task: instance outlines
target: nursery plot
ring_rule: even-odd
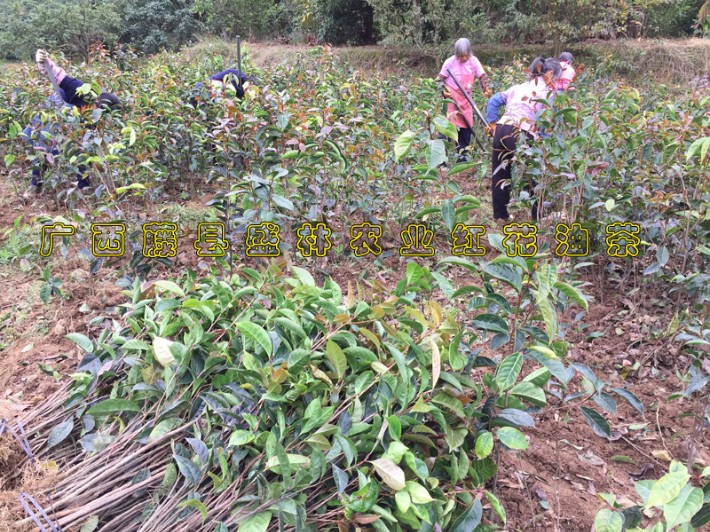
[[[28,493],[46,513],[34,515],[63,529],[162,530],[475,530],[585,530],[605,520],[611,530],[690,523],[699,528],[709,514],[701,489],[707,485],[708,277],[710,98],[701,86],[679,97],[609,82],[587,73],[540,118],[549,136],[519,147],[515,165],[512,213],[522,223],[531,207],[525,180],[535,178],[537,198],[551,205],[537,226],[537,243],[521,243],[491,221],[489,155],[474,147],[468,163],[454,163],[454,132],[444,117],[434,80],[361,73],[337,62],[327,49],[314,49],[290,65],[262,71],[244,60],[258,80],[242,100],[212,94],[193,85],[224,66],[219,57],[189,61],[177,54],[143,58],[96,56],[81,73],[122,95],[126,105],[110,113],[72,114],[41,108],[47,91],[29,65],[14,65],[1,77],[0,126],[4,164],[0,274],[11,289],[2,294],[3,407],[9,414],[1,439],[2,518],[10,529],[33,524],[16,497]],[[29,151],[18,135],[39,111],[42,123],[55,123],[59,156]],[[559,223],[574,226],[588,236],[585,256],[558,257]],[[523,63],[489,71],[497,91],[525,79]],[[25,197],[32,165],[45,165],[43,194]],[[53,253],[42,257],[42,231],[52,223],[74,233],[52,237]],[[616,225],[629,234],[637,256],[619,257],[620,242],[607,229]],[[480,240],[467,251],[457,237],[469,226],[481,226]],[[90,178],[90,194],[78,192],[73,178],[80,169]],[[20,88],[11,82],[18,73],[27,81]],[[659,496],[668,483],[674,496]]]

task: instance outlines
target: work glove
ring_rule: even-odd
[[[45,63],[49,58],[49,55],[47,51],[42,49],[37,49],[35,59],[36,57],[36,62],[41,65]]]
[[[490,123],[489,125],[484,128],[486,133],[489,137],[495,137],[496,123]]]

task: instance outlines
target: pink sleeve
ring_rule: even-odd
[[[557,80],[555,85],[555,89],[560,90],[566,90],[570,84],[571,83],[571,79],[565,77],[561,77],[561,78]]]
[[[471,61],[473,65],[473,71],[476,77],[479,78],[485,75],[486,75],[481,63],[475,56],[472,56]]]
[[[443,79],[447,79],[449,76],[447,70],[451,68],[451,58],[448,58],[444,63],[439,74],[439,76]]]
[[[56,65],[48,58],[47,63],[58,86],[62,82],[66,76],[64,69]],[[38,68],[43,74],[47,74],[46,70],[42,64],[38,64]]]

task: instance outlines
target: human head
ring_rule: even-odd
[[[121,102],[115,94],[106,92],[102,92],[96,100],[96,107],[99,108],[106,107],[110,110],[114,110],[120,106]]]
[[[472,52],[471,44],[469,40],[465,38],[461,38],[456,41],[454,49],[455,55],[460,61],[464,61],[471,56]]]
[[[542,69],[544,62],[544,58],[541,56],[537,56],[532,62],[529,68],[530,72],[534,77],[542,73]]]
[[[543,59],[542,57],[538,57],[531,63],[530,70],[533,78],[542,77],[548,82],[558,79],[560,76],[562,71],[562,67],[558,59],[552,58]]]
[[[569,52],[562,52],[559,57],[559,61],[563,61],[572,64],[573,60],[573,55]]]

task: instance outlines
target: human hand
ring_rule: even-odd
[[[43,64],[49,59],[49,55],[47,51],[42,49],[37,49],[35,58],[37,63],[39,64]]]
[[[494,137],[496,129],[496,123],[490,123],[489,125],[484,128],[484,129],[486,133],[489,137]]]
[[[483,92],[484,92],[484,96],[488,99],[490,99],[493,94],[492,90],[490,87],[486,87]]]
[[[452,95],[448,87],[445,87],[442,91],[442,96],[447,99],[452,99]]]

